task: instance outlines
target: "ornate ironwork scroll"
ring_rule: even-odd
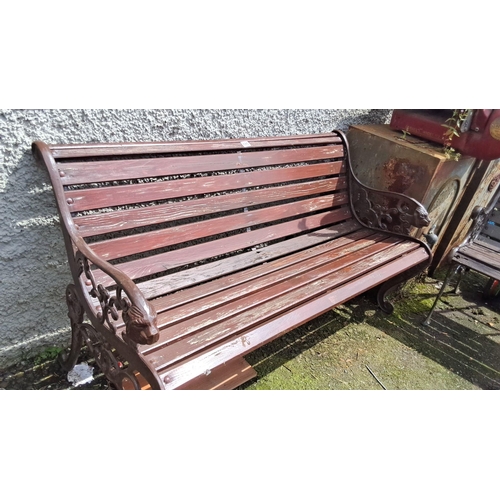
[[[71,349],[69,353],[61,353],[59,360],[64,370],[69,371],[74,368],[83,344],[85,344],[89,352],[104,375],[113,386],[120,389],[124,388],[141,389],[141,384],[132,368],[124,366],[114,353],[114,349],[92,325],[84,322],[84,310],[78,298],[75,285],[72,284],[67,287],[66,295],[66,299],[68,307],[68,315],[71,321],[72,337]]]
[[[115,322],[120,318],[118,311],[122,311],[122,318],[126,327],[125,332],[122,337],[129,345],[146,344],[150,345],[156,341],[159,335],[159,331],[156,325],[157,316],[156,312],[145,299],[141,305],[142,307],[132,304],[130,300],[126,295],[121,286],[117,284],[116,291],[114,296],[101,284],[97,284],[91,269],[90,261],[78,251],[76,255],[76,260],[80,273],[83,273],[90,288],[89,295],[99,301],[99,309],[96,314],[96,318],[115,335],[117,330]]]
[[[486,224],[490,214],[483,208],[478,208],[480,209],[474,210],[472,215],[473,223],[471,227],[469,235],[466,239],[467,242],[474,241],[477,239],[484,228]]]
[[[397,193],[385,192],[370,189],[357,182],[355,178],[351,183],[351,192],[353,209],[361,222],[370,227],[384,230],[403,235],[410,235],[412,228],[420,228],[427,227],[430,223],[429,217],[427,212],[422,205],[412,199]]]

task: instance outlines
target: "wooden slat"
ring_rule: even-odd
[[[491,268],[495,268],[500,270],[500,254],[478,245],[472,245],[470,246],[462,247],[459,251],[458,255],[467,257],[480,263],[484,263],[486,265]]]
[[[236,287],[229,292],[225,291],[164,313],[160,317],[161,332],[159,341],[153,346],[142,349],[143,354],[150,354],[189,335],[195,343],[205,336],[204,330],[238,314],[239,318],[243,312],[252,309],[298,290],[303,290],[301,298],[321,293],[352,278],[349,273],[367,269],[364,264],[379,265],[400,255],[394,247],[397,241],[393,239],[369,245],[352,244],[352,252],[333,250],[328,252],[329,260],[322,256],[312,259],[310,268],[302,263],[297,266],[259,278],[254,282],[247,283]],[[260,312],[254,314],[253,321],[260,322],[262,317]],[[286,301],[287,307],[292,307],[295,301]],[[406,249],[414,248],[416,244],[406,245]],[[292,294],[294,300],[299,298],[297,294]],[[196,306],[200,308],[196,315]],[[272,283],[275,275],[277,280]],[[314,287],[308,286],[314,283]]]
[[[68,185],[107,182],[134,179],[139,179],[234,170],[324,160],[339,158],[343,156],[343,147],[339,145],[331,145],[329,146],[294,149],[231,153],[163,158],[153,158],[75,163],[66,163],[59,166],[62,185]]]
[[[498,252],[500,247],[499,242],[490,238],[485,236],[479,235],[473,243],[475,245],[483,247],[490,250],[494,252]]]
[[[500,247],[492,245],[486,246],[482,244],[476,240],[472,243],[461,248],[460,247],[459,253],[467,254],[471,256],[480,260],[483,260],[488,263],[491,262],[500,262]]]
[[[478,272],[486,276],[496,279],[500,279],[500,269],[488,265],[483,261],[479,261],[466,255],[459,254],[454,257],[455,261],[460,263],[468,268]]]
[[[241,312],[218,322],[212,313],[212,325],[201,330],[189,331],[189,319],[186,323],[190,335],[179,340],[185,327],[183,323],[161,331],[160,340],[155,346],[142,346],[141,350],[149,362],[159,371],[222,341],[227,341],[230,337],[248,329],[255,328],[266,320],[290,310],[295,309],[301,304],[311,301],[335,288],[362,276],[369,277],[366,289],[371,288],[382,274],[388,276],[382,270],[378,277],[375,270],[396,259],[396,266],[404,270],[406,259],[400,255],[419,247],[415,242],[408,242],[391,247],[386,252],[380,252],[373,256],[360,260],[353,256],[347,257],[291,280],[287,283],[268,288],[260,294],[256,294],[251,298],[259,304],[255,307],[246,308]],[[162,346],[166,342],[178,340],[170,345]],[[235,301],[232,305],[236,308],[240,303]],[[414,262],[416,257],[411,257],[409,261]],[[299,281],[305,283],[301,287]]]
[[[155,307],[158,313],[158,326],[162,329],[172,326],[182,321],[181,329],[185,335],[189,317],[194,319],[188,323],[190,329],[199,329],[222,319],[223,315],[221,307],[225,305],[227,314],[237,314],[247,307],[253,307],[258,303],[257,292],[261,294],[264,301],[270,298],[268,292],[261,291],[270,287],[291,290],[296,287],[303,286],[306,281],[303,276],[308,276],[307,281],[317,279],[325,274],[329,274],[334,261],[339,263],[339,270],[343,267],[341,259],[348,257],[348,262],[358,261],[371,256],[396,244],[399,240],[386,238],[382,233],[370,240],[364,239],[339,246],[307,259],[271,272],[263,270],[252,279],[236,283],[231,287],[223,286],[209,294],[206,290],[218,285],[219,281],[210,284],[196,296],[197,289],[189,290],[190,292],[179,298],[174,295],[171,300],[176,306],[161,312]],[[184,304],[178,302],[187,300],[185,295],[191,295],[192,300]],[[249,298],[250,294],[256,294]]]
[[[166,254],[161,254],[134,261],[115,265],[132,279],[136,279],[158,273],[214,257],[224,255],[239,250],[256,246],[260,244],[334,224],[352,217],[350,209],[346,208],[342,208],[331,211],[327,214],[319,214],[276,225],[229,237],[180,249],[170,251]],[[94,272],[97,281],[105,286],[113,286],[113,281],[105,274],[99,271]]]
[[[346,180],[343,176],[336,181],[329,179],[296,184],[235,193],[218,196],[140,208],[125,210],[119,210],[91,215],[75,217],[74,221],[77,226],[81,236],[86,237],[133,229],[168,222],[204,216],[227,211],[285,200],[326,193],[334,189],[341,190],[346,188]]]
[[[54,145],[49,146],[54,158],[59,159],[128,155],[151,154],[168,154],[192,152],[227,151],[250,148],[285,147],[313,144],[336,143],[341,143],[340,139],[335,133],[320,134],[246,139],[247,138],[193,141],[126,143],[94,144]]]
[[[91,249],[98,255],[107,260],[116,259],[183,243],[213,236],[262,224],[268,223],[323,210],[327,210],[348,203],[348,197],[346,193],[337,194],[308,199],[272,207],[249,211],[212,219],[129,236],[121,237],[90,244]]]
[[[152,303],[158,314],[165,312],[216,293],[222,292],[231,288],[285,269],[291,267],[292,271],[296,266],[305,265],[312,262],[311,260],[320,257],[325,259],[324,255],[335,250],[339,252],[352,250],[355,243],[365,246],[388,238],[388,236],[380,233],[375,233],[369,229],[362,229],[343,237],[339,236],[332,240],[324,242],[311,248],[307,248],[282,257],[264,265],[255,265],[249,269],[242,270],[227,276],[223,276],[204,284],[182,290],[177,293],[156,299]]]
[[[183,285],[179,285],[179,292],[162,297],[152,301],[155,311],[159,314],[211,295],[268,275],[282,270],[291,266],[292,270],[299,265],[310,265],[313,259],[320,257],[325,259],[324,255],[336,249],[339,253],[353,250],[356,243],[362,247],[389,238],[386,234],[377,233],[370,229],[361,228],[353,232],[347,227],[350,223],[344,223],[338,226],[344,226],[344,231],[338,231],[333,240],[325,239],[329,235],[324,235],[322,243],[311,248],[304,248],[304,243],[300,240],[305,240],[305,236],[294,239],[293,253],[284,255],[261,266],[262,260],[255,262],[255,257],[248,253],[225,260],[225,272],[221,270],[210,277],[211,281],[193,286],[191,280],[184,279],[186,289],[181,290]],[[236,258],[240,260],[242,265],[245,257],[247,268],[238,269],[238,273],[226,269],[229,265],[228,261]],[[199,271],[198,267],[196,276],[205,275],[207,270]],[[118,321],[115,325],[119,328],[123,326],[123,321]],[[274,246],[282,246],[291,242],[287,241]],[[176,277],[176,275],[168,277],[171,283]],[[276,250],[267,257],[276,257]],[[149,280],[145,285],[150,284]]]
[[[338,174],[342,166],[340,162],[304,166],[226,175],[184,179],[169,181],[128,185],[66,191],[65,196],[71,212],[74,212],[156,201],[171,198],[178,198],[227,191],[315,178]]]
[[[292,314],[287,313],[274,316],[251,329],[239,329],[237,323],[234,330],[229,330],[237,333],[225,342],[214,346],[209,350],[192,357],[181,364],[171,365],[159,373],[167,389],[175,389],[195,377],[236,357],[245,355],[305,323],[323,314],[335,306],[346,302],[364,291],[376,286],[419,263],[428,259],[428,254],[421,248],[395,261],[385,265],[378,269],[364,275],[328,293],[301,304],[297,304]]]
[[[500,227],[495,225],[486,224],[481,233],[490,237],[491,238],[497,240],[495,241],[500,241]]]
[[[310,250],[318,244],[322,244],[360,230],[358,221],[350,220],[328,228],[319,230],[261,248],[202,265],[192,269],[185,270],[166,276],[149,280],[138,285],[142,293],[150,300],[189,287],[224,276],[257,266],[261,267],[276,266],[275,262],[269,262],[278,259],[282,262],[285,258],[293,260],[297,252]],[[267,266],[258,266],[265,262]],[[353,233],[353,238],[357,237]]]

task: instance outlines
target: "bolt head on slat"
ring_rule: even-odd
[[[72,198],[68,198],[70,199],[67,199],[67,204],[70,205],[74,204],[74,200]]]
[[[66,175],[64,171],[59,171],[59,174],[61,178],[65,177],[65,175]]]

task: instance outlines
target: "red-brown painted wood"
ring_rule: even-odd
[[[68,185],[107,182],[134,179],[139,179],[226,171],[323,160],[329,160],[342,157],[344,148],[340,145],[292,149],[231,153],[160,158],[152,158],[75,163],[66,163],[59,165],[59,171],[63,185]]]
[[[225,175],[183,179],[169,181],[128,185],[66,191],[65,198],[71,212],[74,212],[134,204],[213,193],[250,188],[267,185],[283,183],[338,174],[342,165],[336,162],[303,166]],[[331,179],[334,187],[335,179]]]
[[[349,203],[346,193],[336,195],[331,195],[294,202],[277,206],[235,214],[199,222],[195,222],[160,230],[98,242],[89,245],[91,249],[104,259],[110,260],[176,245],[187,242],[222,234],[231,231],[239,230],[257,225],[273,222],[318,211],[324,211]]]
[[[256,371],[242,358],[238,358],[206,372],[178,388],[181,390],[231,390],[238,387],[257,376]]]
[[[219,290],[207,296],[202,292],[188,303],[178,305],[158,315],[158,326],[163,329],[181,322],[184,330],[187,325],[187,319],[196,316],[194,320],[190,323],[189,328],[208,326],[214,318],[222,319],[221,306],[228,304],[227,310],[229,315],[240,311],[245,307],[254,307],[258,300],[255,296],[246,297],[269,287],[277,287],[281,283],[288,291],[304,284],[304,275],[308,276],[307,280],[316,279],[325,274],[329,274],[332,265],[341,270],[343,266],[341,259],[348,257],[348,263],[369,257],[396,244],[399,240],[386,238],[383,242],[384,235],[380,234],[369,240],[364,239],[332,249],[321,254],[273,272],[255,276],[254,279],[245,281],[238,280],[238,284],[228,288],[222,285]],[[177,302],[178,298],[174,296],[171,300]],[[210,283],[212,287],[218,284],[219,279],[215,284]],[[242,307],[238,309],[237,303],[241,303]],[[322,268],[317,273],[313,272],[318,268]],[[268,294],[266,293],[261,296],[269,298]]]
[[[189,287],[254,267],[264,268],[277,266],[276,262],[294,262],[295,256],[302,251],[314,251],[315,246],[326,243],[354,232],[360,230],[360,224],[352,219],[329,227],[325,229],[321,229],[277,243],[272,243],[264,247],[227,257],[223,259],[203,264],[191,269],[178,271],[174,274],[152,279],[138,284],[139,289],[150,300]]]
[[[75,217],[74,221],[81,236],[86,237],[133,229],[141,227],[199,217],[242,208],[248,208],[264,204],[327,193],[333,190],[344,190],[347,186],[346,178],[342,176],[337,182],[330,179],[314,181],[277,187],[268,187],[261,189],[235,193],[186,201],[181,201],[142,208],[123,210],[117,210],[91,215]]]
[[[225,238],[180,249],[170,251],[166,254],[161,254],[121,264],[117,264],[116,268],[123,272],[132,279],[148,276],[165,271],[243,249],[252,247],[288,236],[330,225],[353,217],[349,208],[339,208],[325,214],[319,214],[280,224],[275,225]],[[97,270],[94,274],[103,286],[109,286],[114,283],[106,274]]]
[[[168,312],[167,322],[171,322],[173,316],[169,316],[171,310],[215,294],[249,282],[258,278],[269,276],[270,274],[285,271],[294,273],[297,268],[306,267],[312,267],[314,260],[320,258],[330,260],[332,251],[337,250],[337,258],[342,253],[350,252],[355,249],[354,245],[361,245],[360,248],[389,238],[389,236],[366,229],[360,229],[354,232],[350,231],[346,227],[345,236],[338,235],[333,239],[325,239],[321,244],[317,244],[313,247],[300,250],[300,246],[293,248],[293,253],[276,258],[265,265],[257,265],[252,261],[245,269],[234,272],[228,271],[226,277],[222,269],[227,269],[227,261],[220,271],[217,275],[218,279],[194,286],[192,281],[186,279],[182,287],[186,288],[174,294],[169,294],[151,302],[158,314]],[[243,261],[243,257],[251,258],[249,253],[237,256]],[[171,275],[167,277],[175,280],[176,275]],[[116,326],[122,326],[122,322]],[[163,327],[168,323],[162,323]],[[183,312],[181,317],[187,313]],[[274,252],[274,257],[278,256]]]
[[[183,362],[171,365],[160,371],[159,375],[164,382],[166,389],[175,389],[193,378],[214,368],[236,357],[245,355],[305,323],[325,313],[333,307],[344,303],[374,286],[378,285],[406,270],[428,259],[428,254],[424,249],[420,248],[375,270],[371,270],[367,273],[334,290],[307,302],[297,303],[293,310],[269,318],[253,328],[237,331],[238,324],[235,329],[236,334],[221,344],[215,345],[209,350],[200,353]]]
[[[365,246],[387,238],[389,236],[376,233],[368,229],[362,229],[343,237],[337,237],[332,240],[328,240],[316,246],[302,250],[297,249],[292,255],[287,255],[269,262],[265,265],[256,266],[222,277],[200,285],[191,287],[155,300],[152,302],[157,312],[162,313],[192,302],[232,288],[271,274],[283,271],[292,272],[302,266],[312,266],[313,259],[330,259],[331,252],[335,250],[339,253],[352,251],[355,244]],[[168,322],[173,318],[169,317]]]
[[[405,259],[415,266],[415,261],[429,256],[418,248],[418,244],[407,242],[402,245],[404,249],[396,245],[371,257],[365,258],[360,261],[354,257],[345,257],[337,262],[312,271],[290,281],[284,285],[279,284],[252,296],[257,305],[248,304],[236,315],[225,312],[221,321],[217,321],[217,314],[213,313],[213,321],[202,330],[196,330],[196,326],[190,329],[190,320],[186,321],[187,327],[183,323],[161,331],[159,342],[153,347],[144,346],[140,348],[148,361],[159,371],[163,370],[188,357],[210,348],[222,341],[227,342],[230,337],[242,333],[243,331],[256,328],[265,321],[291,310],[320,296],[346,284],[355,289],[351,282],[363,276],[366,289],[372,288],[377,281],[377,269],[393,262],[399,270],[405,267]],[[412,250],[418,254],[400,257],[406,251]],[[240,300],[230,304],[235,309],[242,304]],[[292,281],[296,286],[287,288]],[[363,290],[358,290],[358,295]],[[341,267],[334,265],[339,263]],[[302,287],[298,282],[302,281]],[[350,258],[352,263],[348,264]]]
[[[219,331],[222,336],[228,334],[229,330],[224,325],[226,320],[230,322],[231,328],[235,326],[229,319],[236,315],[242,321],[241,327],[250,328],[252,324],[261,322],[269,314],[276,314],[302,301],[312,299],[315,294],[319,295],[364,273],[369,269],[378,267],[401,255],[393,240],[378,243],[347,255],[341,254],[338,259],[333,256],[331,260],[310,269],[302,267],[300,273],[284,282],[278,278],[278,282],[274,285],[267,282],[268,277],[259,280],[264,284],[262,289],[257,285],[257,291],[251,295],[245,285],[241,286],[242,298],[233,298],[226,301],[223,294],[215,298],[221,301],[220,307],[208,312],[202,312],[194,318],[190,315],[186,320],[162,329],[159,341],[154,345],[141,348],[143,354],[152,356],[156,352],[170,345],[175,353],[178,342],[199,345],[198,339],[207,339],[211,342],[216,337],[215,332]],[[406,244],[405,250],[414,249],[416,245],[411,242]],[[205,299],[201,299],[199,305],[209,302]],[[163,322],[169,321],[163,317]],[[162,354],[164,360],[166,355]]]
[[[341,139],[335,134],[327,133],[299,136],[289,136],[258,138],[247,138],[193,141],[151,142],[119,144],[121,143],[101,144],[49,145],[51,152],[55,159],[84,158],[127,155],[166,154],[201,152],[224,151],[279,147],[288,147],[318,144],[341,144]]]

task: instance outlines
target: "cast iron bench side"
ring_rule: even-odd
[[[450,251],[447,257],[447,262],[449,266],[448,272],[426,320],[424,324],[428,326],[439,301],[454,277],[458,276],[452,293],[457,294],[465,272],[472,270],[484,275],[491,279],[484,289],[484,296],[488,297],[499,286],[494,286],[500,279],[500,190],[499,188],[487,207],[476,206],[471,214],[471,226],[463,241]]]
[[[426,244],[407,235],[413,227],[429,225],[425,209],[416,201],[395,193],[386,193],[363,186],[355,177],[350,167],[347,141],[341,132],[328,134],[213,141],[190,141],[171,143],[66,145],[49,146],[41,142],[34,143],[33,151],[49,172],[55,195],[74,284],[68,286],[66,296],[73,333],[71,353],[62,360],[67,370],[73,368],[83,342],[95,356],[98,365],[114,385],[124,388],[165,388],[166,377],[160,378],[147,359],[148,349],[155,351],[160,335],[156,306],[161,303],[167,312],[172,297],[193,294],[189,280],[198,280],[195,286],[215,286],[235,276],[239,279],[251,265],[241,262],[240,249],[247,255],[269,252],[268,260],[258,257],[252,265],[277,262],[284,256],[294,257],[290,246],[322,231],[340,231],[351,225],[368,228],[383,234],[397,236],[397,242],[412,242],[420,251],[407,256],[406,264],[391,263],[392,277],[380,289],[379,302],[384,311],[392,311],[384,296],[395,286],[426,268],[430,261],[430,252]],[[161,276],[156,273],[166,264],[155,252],[171,246],[166,241],[184,245],[192,238],[210,237],[221,232],[226,221],[234,225],[241,221],[245,230],[227,238],[224,242],[238,241],[231,257],[211,263],[216,243],[211,240],[196,247],[210,250],[199,267]],[[108,239],[108,233],[115,237],[118,230],[143,229],[168,219],[175,221],[164,191],[181,185],[182,191],[168,195],[172,197],[186,196],[179,206],[188,211],[179,227],[170,226],[148,233]],[[293,319],[288,327],[278,325],[278,334],[319,314],[310,307],[322,302],[320,297],[308,305],[298,305],[279,318]],[[217,200],[206,198],[199,204],[196,197],[203,182],[195,177],[201,161],[203,172],[221,170],[224,175],[209,178],[207,192],[220,194]],[[179,268],[193,261],[189,245],[178,250],[162,254],[176,261]],[[196,365],[192,378],[199,379],[204,354],[194,356],[190,367],[176,366],[184,375]],[[249,372],[240,357],[224,360],[224,366]],[[205,201],[210,208],[213,223],[197,222]],[[345,285],[349,298],[371,287],[369,282],[358,289]],[[121,260],[148,251],[152,254],[139,259],[140,265]],[[265,227],[267,221],[284,232],[274,235]],[[310,201],[301,196],[301,188],[313,193]],[[279,219],[281,202],[286,215],[283,225]],[[133,206],[130,212],[115,210],[122,205]],[[270,206],[265,205],[263,196],[273,195]],[[219,370],[212,360],[207,372]],[[257,177],[264,183],[253,191]],[[217,269],[239,261],[235,268]],[[161,181],[160,193],[151,181]],[[195,276],[197,269],[203,270],[203,279]],[[226,187],[212,187],[215,180]],[[270,255],[279,248],[282,254]],[[258,209],[253,211],[253,197]],[[302,251],[312,246],[307,242]],[[333,168],[333,175],[324,168]],[[126,359],[126,367],[119,359]],[[326,182],[330,189],[321,186]]]

